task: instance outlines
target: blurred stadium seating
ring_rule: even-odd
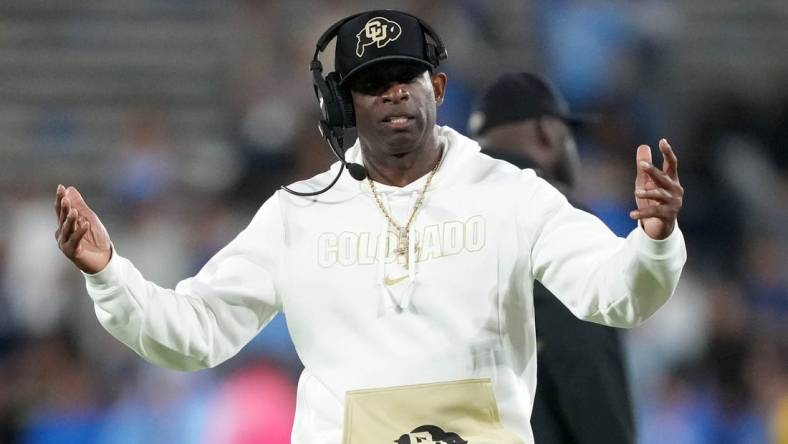
[[[440,121],[464,132],[472,97],[499,73],[512,70],[542,71],[556,80],[576,110],[600,114],[600,122],[579,137],[584,169],[581,199],[619,233],[629,232],[634,148],[666,136],[677,150],[686,199],[679,222],[687,237],[690,260],[675,299],[644,327],[626,333],[641,444],[788,443],[788,82],[788,9],[783,0],[659,1],[512,0],[491,2],[468,0],[333,1],[195,0],[1,0],[0,5],[0,379],[0,443],[242,443],[245,433],[259,443],[287,443],[299,364],[281,316],[235,358],[215,369],[186,375],[149,366],[103,331],[96,321],[79,273],[61,256],[52,237],[56,224],[50,207],[57,183],[77,185],[105,222],[118,249],[158,284],[169,286],[194,272],[248,222],[257,207],[281,184],[317,173],[332,161],[316,129],[317,113],[308,68],[316,38],[333,22],[360,9],[391,7],[411,11],[433,24],[448,46],[448,96],[439,113]],[[233,411],[260,411],[260,424],[240,414],[220,428],[210,419],[234,417]],[[260,398],[244,396],[251,388]]]

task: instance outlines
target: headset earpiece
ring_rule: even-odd
[[[330,73],[324,78],[322,75],[322,64],[316,60],[311,64],[311,68],[313,75],[313,84],[322,116],[322,120],[331,128],[347,128],[355,126],[355,115],[349,90],[340,86],[338,76],[335,72]]]
[[[330,116],[330,103],[332,100],[331,91],[322,75],[322,68],[318,61],[315,65],[314,61],[312,70],[313,76],[313,86],[321,113],[321,120],[328,121]]]
[[[345,128],[354,127],[356,123],[355,120],[355,114],[351,94],[349,88],[340,86],[339,83],[339,77],[334,71],[326,77],[326,82],[335,100],[337,108],[337,112],[341,119],[336,121],[338,126]]]

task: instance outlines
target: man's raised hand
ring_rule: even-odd
[[[66,188],[62,185],[58,185],[54,206],[58,222],[55,238],[61,251],[69,259],[81,270],[86,273],[93,274],[103,270],[109,262],[112,252],[111,242],[108,233],[97,216],[87,205],[78,190],[72,186]]]
[[[637,209],[630,212],[630,217],[640,221],[646,234],[653,239],[665,239],[671,234],[675,226],[677,215],[683,204],[684,190],[679,182],[678,173],[678,160],[667,141],[663,139],[658,143],[663,159],[663,165],[661,170],[652,164],[651,148],[647,145],[640,145],[637,150],[636,159],[637,174],[635,184],[635,193]]]

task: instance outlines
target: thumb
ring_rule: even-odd
[[[652,159],[651,148],[647,145],[641,145],[637,147],[636,158],[636,185],[642,186],[645,185],[648,176],[640,165],[640,162],[644,161],[650,164],[652,163]]]

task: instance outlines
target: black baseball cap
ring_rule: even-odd
[[[560,118],[575,129],[579,128],[593,120],[592,116],[575,114],[571,113],[567,102],[555,86],[543,77],[533,73],[521,72],[519,73],[508,73],[501,76],[482,93],[469,120],[469,131],[473,137],[481,136],[495,126],[545,116]]]
[[[435,48],[427,44],[424,27],[415,16],[395,10],[374,10],[360,14],[341,25],[337,33],[335,56],[335,71],[340,79],[340,85],[344,85],[351,76],[366,67],[384,61],[399,61],[414,62],[424,65],[425,69],[433,69],[437,66],[438,58],[427,53]]]

